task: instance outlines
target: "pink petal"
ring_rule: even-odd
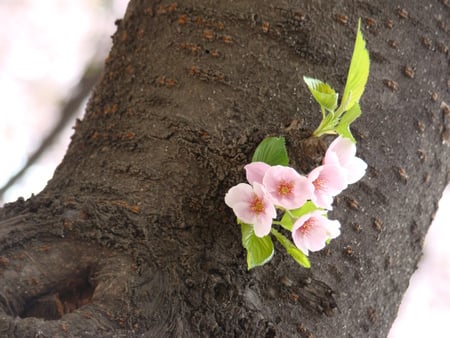
[[[240,202],[242,203],[237,203],[233,208],[233,210],[236,216],[245,223],[248,224],[254,224],[257,220],[256,214],[250,209],[249,204],[250,203],[244,202]]]
[[[361,179],[364,175],[367,168],[367,164],[361,159],[355,156],[356,152],[356,145],[346,138],[338,137],[331,143],[326,153],[323,161],[325,165],[329,164],[338,165],[345,169],[346,173],[346,179],[348,184],[352,184],[356,182]]]
[[[275,204],[289,210],[297,208],[303,205],[310,197],[314,188],[310,182],[291,167],[279,166],[274,166],[268,169],[263,179],[263,183]],[[281,187],[287,187],[288,192],[284,193],[285,194],[280,193]]]
[[[326,240],[328,239],[328,233],[326,229],[323,225],[324,224],[316,224],[311,230],[308,235],[307,237],[308,241],[309,250],[313,252],[318,251],[324,248],[326,244]],[[319,220],[316,221],[319,222]]]
[[[309,173],[307,177],[310,182],[312,182],[316,180],[319,176],[322,170],[322,167],[324,166],[320,166],[314,169]]]
[[[324,194],[322,193],[314,193],[311,199],[312,201],[317,207],[329,210],[332,210],[333,196]]]
[[[239,184],[231,188],[225,196],[225,203],[232,208],[236,216],[245,223],[254,225],[254,231],[257,236],[262,237],[266,235],[270,232],[272,221],[276,216],[276,210],[269,196],[262,185],[256,182],[255,182],[253,187],[248,184],[244,183]],[[256,197],[259,201],[262,204],[262,209],[256,212],[252,203],[254,203]]]
[[[332,152],[336,153],[337,157],[338,157],[341,164],[342,165],[348,161],[356,155],[356,146],[350,139],[339,136],[331,143],[326,153],[325,158],[325,164],[326,162],[327,154],[328,152]]]
[[[269,216],[270,217],[260,217],[254,225],[254,232],[256,236],[261,237],[267,236],[270,232],[272,224],[273,219]]]
[[[306,255],[308,255],[308,245],[304,237],[303,238],[299,232],[292,232],[292,236],[295,246],[299,249]]]
[[[293,233],[301,227],[302,227],[305,222],[309,219],[314,212],[313,212],[306,214],[298,218],[294,224],[293,225],[292,231]]]
[[[266,172],[270,167],[271,166],[263,162],[253,162],[249,164],[248,164],[244,167],[246,171],[246,176],[247,180],[251,185],[255,182],[262,184],[263,180],[263,178]]]
[[[264,186],[256,182],[254,184],[254,191],[258,197],[262,199],[264,204],[265,212],[264,214],[271,218],[275,218],[277,215],[276,209],[274,205],[270,196],[265,189]]]
[[[268,194],[264,186],[261,184],[257,182],[254,182],[253,189],[254,193],[259,197],[263,199],[264,198],[268,195]]]
[[[324,165],[313,170],[321,168],[319,176],[321,179],[325,180],[326,184],[326,190],[330,195],[335,196],[344,190],[348,186],[346,179],[346,173],[340,166],[334,165]]]
[[[323,161],[324,166],[325,165],[340,165],[339,159],[336,153],[332,151],[327,151]]]
[[[229,189],[229,190],[225,196],[225,202],[228,206],[232,208],[236,216],[244,222],[248,224],[252,224],[256,221],[256,216],[254,212],[252,212],[249,206],[254,197],[254,192],[252,186],[245,183],[241,183],[237,185]]]
[[[331,205],[334,197],[347,187],[346,172],[340,167],[336,165],[322,165],[312,170],[308,177],[308,181],[312,183],[314,187],[314,190],[311,196],[311,199],[316,206],[330,210],[333,209]]]
[[[298,207],[301,207],[307,200],[311,199],[314,190],[314,186],[308,180],[306,177],[302,176],[302,179],[300,183],[299,181],[297,195],[298,200],[297,201]]]
[[[308,255],[308,243],[307,239],[303,235],[300,229],[309,218],[311,214],[312,213],[301,216],[294,224],[292,230],[292,237],[295,245],[306,255]]]
[[[244,183],[241,183],[237,185],[229,189],[229,190],[225,196],[225,202],[229,207],[234,208],[235,205],[244,201],[250,201],[252,197],[253,192],[253,188],[248,184]]]
[[[326,242],[328,239],[337,237],[340,233],[340,223],[337,221],[331,221],[319,211],[314,211],[301,217],[293,224],[292,235],[295,245],[306,254],[310,251],[317,251],[322,249],[326,246]],[[306,226],[306,229],[302,228]]]

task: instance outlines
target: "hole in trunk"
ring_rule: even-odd
[[[58,285],[56,285],[48,292],[37,297],[34,297],[24,304],[24,310],[20,315],[21,318],[34,317],[46,320],[59,320],[64,314],[69,313],[89,303],[90,303],[92,297],[96,286],[90,279],[90,275],[89,271],[85,271],[81,274],[75,275],[63,281]]]

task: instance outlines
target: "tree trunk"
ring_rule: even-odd
[[[78,121],[68,152],[42,194],[7,205],[0,211],[0,337],[110,336],[183,337],[209,336],[290,337],[386,337],[410,277],[420,256],[422,241],[445,185],[449,168],[448,111],[440,108],[443,101],[450,102],[448,44],[449,6],[446,0],[426,4],[384,0],[370,1],[182,1],[177,3],[137,0],[130,3],[125,18],[117,22],[118,28],[102,80],[93,93],[83,121]],[[247,164],[258,142],[268,135],[285,135],[292,164],[305,169],[308,156],[305,141],[320,121],[320,113],[302,81],[302,75],[317,77],[331,84],[342,94],[359,17],[371,57],[371,75],[361,103],[363,114],[353,128],[358,141],[358,154],[370,165],[366,176],[337,199],[331,216],[342,223],[342,234],[322,252],[310,254],[312,269],[303,269],[279,249],[270,263],[247,272],[239,227],[222,197],[231,186],[244,180],[243,165]]]

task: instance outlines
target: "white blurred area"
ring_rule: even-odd
[[[128,0],[0,0],[0,100],[1,104],[0,121],[0,186],[4,185],[26,162],[28,158],[54,126],[60,113],[63,101],[69,98],[71,89],[76,85],[86,66],[94,58],[105,59],[112,43],[110,37],[115,31],[114,20],[123,17]],[[13,188],[7,191],[2,202],[14,201],[19,196],[26,198],[41,191],[52,176],[54,170],[63,157],[70,139],[72,122],[42,157]],[[77,116],[82,115],[82,108]]]
[[[105,59],[111,44],[110,36],[115,32],[114,20],[123,17],[128,0],[40,0],[0,0],[0,99],[2,109],[0,113],[0,187],[23,166],[27,159],[53,127],[61,108],[61,102],[69,96],[71,89],[75,86],[88,62],[96,56]],[[392,328],[388,338],[424,337],[445,338],[450,337],[450,252],[449,240],[450,236],[450,187],[447,187],[438,212],[427,236],[423,256],[418,270],[412,278],[397,319]],[[27,198],[40,192],[52,176],[54,170],[62,159],[72,134],[72,122],[36,164],[29,169],[24,177],[11,188],[0,202],[14,201],[20,196]],[[81,109],[77,116],[82,115]]]
[[[439,208],[425,239],[423,254],[417,270],[411,278],[409,287],[404,296],[397,318],[392,327],[388,338],[424,337],[437,338],[450,338],[450,247],[449,243],[450,237],[450,185],[448,185],[439,203]]]

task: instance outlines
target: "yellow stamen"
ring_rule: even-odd
[[[255,195],[250,205],[250,209],[257,214],[262,213],[263,213],[265,209],[264,204],[262,199]]]
[[[292,182],[289,182],[281,181],[278,187],[278,194],[282,196],[286,196],[291,194],[293,190],[293,186]]]
[[[310,230],[311,228],[314,224],[314,220],[311,218],[310,218],[306,221],[305,221],[303,225],[299,229],[302,234],[307,234]]]
[[[318,178],[312,182],[315,188],[315,190],[323,190],[324,186],[325,188],[326,182],[324,179]]]

